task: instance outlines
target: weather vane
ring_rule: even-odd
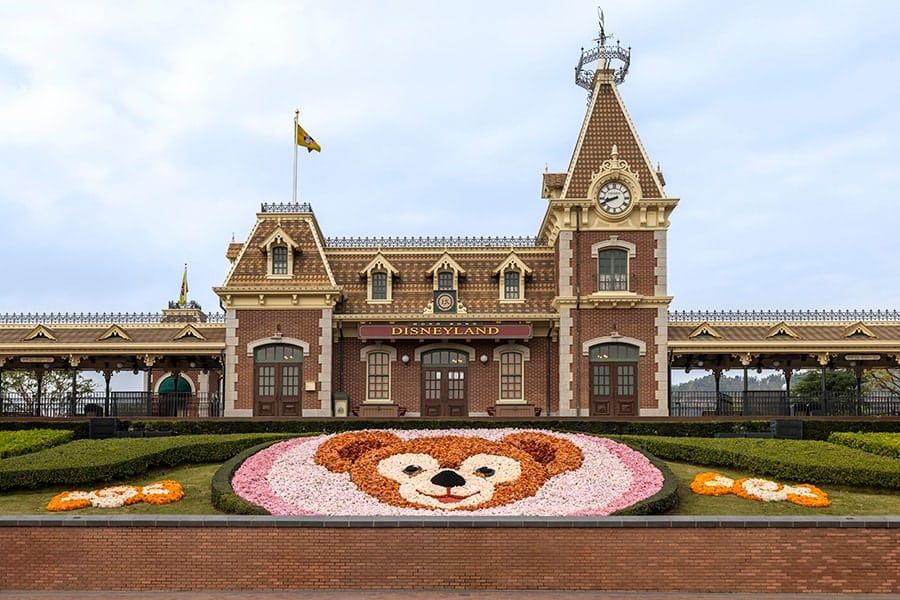
[[[581,55],[575,70],[575,78],[576,84],[588,90],[588,102],[592,94],[595,71],[584,67],[589,63],[601,61],[600,67],[605,69],[612,68],[612,61],[617,61],[621,64],[614,70],[613,81],[618,85],[623,83],[630,65],[630,47],[624,49],[617,41],[615,46],[607,45],[607,42],[615,37],[605,32],[605,20],[603,10],[598,6],[599,36],[593,40],[597,46],[587,49],[581,48]]]

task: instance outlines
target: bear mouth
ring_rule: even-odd
[[[422,494],[437,501],[443,504],[454,504],[460,502],[478,494],[480,492],[476,492],[465,496],[460,496],[448,493],[448,494],[441,495],[439,496],[427,494]]]

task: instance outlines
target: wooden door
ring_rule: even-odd
[[[637,398],[636,383],[637,367],[635,363],[606,363],[592,365],[591,400],[591,416],[637,416]]]
[[[423,354],[421,415],[425,417],[464,416],[468,415],[468,354],[453,350],[439,350]]]

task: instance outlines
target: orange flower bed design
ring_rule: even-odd
[[[700,495],[719,496],[729,494],[733,494],[746,499],[768,502],[779,501],[786,501],[812,508],[820,508],[830,506],[830,501],[824,491],[810,484],[803,484],[791,486],[760,478],[743,478],[735,480],[720,474],[712,472],[699,473],[690,485],[692,491]]]
[[[135,504],[141,502],[160,505],[176,502],[183,498],[184,494],[183,488],[178,482],[170,480],[163,480],[143,487],[124,485],[106,487],[88,492],[80,491],[67,491],[54,496],[47,505],[47,511],[67,511],[90,507],[111,508]]]

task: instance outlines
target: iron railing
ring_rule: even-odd
[[[122,417],[192,417],[201,418],[222,416],[224,411],[223,401],[218,393],[167,393],[159,394],[148,392],[111,392],[108,397],[104,394],[95,394],[51,396],[36,398],[7,393],[0,395],[0,416],[13,417],[101,417],[105,416]]]
[[[40,325],[85,324],[89,325],[130,324],[161,324],[164,315],[159,312],[155,313],[8,313],[0,314],[0,324],[13,325]],[[206,323],[225,323],[225,313],[208,313],[206,317]]]
[[[326,238],[326,246],[333,248],[403,248],[412,247],[439,248],[446,247],[450,248],[483,247],[497,248],[516,247],[543,247],[548,246],[546,240],[542,238],[522,236],[512,237],[499,236],[495,237],[412,237],[352,237]]]
[[[748,391],[724,392],[704,391],[672,392],[670,398],[670,416],[679,417],[704,416],[759,416],[763,417],[784,416],[900,416],[900,394],[887,392],[845,393],[830,393],[798,396],[777,391]]]
[[[744,310],[729,310],[691,311],[669,311],[668,316],[669,323],[736,322],[854,322],[860,321],[871,322],[891,322],[900,321],[900,310]]]

